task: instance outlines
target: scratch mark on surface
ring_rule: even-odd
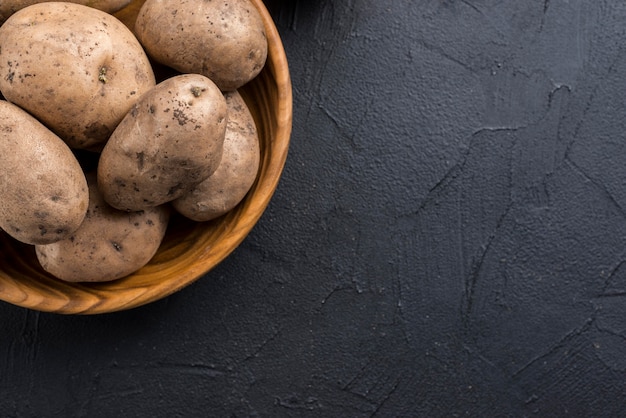
[[[188,363],[166,362],[158,362],[146,365],[142,364],[133,364],[117,366],[115,368],[119,370],[144,369],[148,369],[161,371],[165,373],[170,373],[174,375],[183,375],[192,376],[192,375],[204,377],[214,378],[222,376],[224,372],[216,368],[215,366],[201,363]]]
[[[189,364],[165,363],[159,363],[158,368],[175,374],[186,375],[194,375],[198,376],[215,378],[223,375],[223,372],[209,365],[193,363]]]
[[[543,7],[543,12],[541,18],[539,29],[539,32],[542,32],[545,25],[546,16],[549,8],[550,2],[550,0],[544,0]]]
[[[549,8],[550,4],[550,0],[544,0],[543,9],[543,14],[546,14]]]
[[[467,324],[469,321],[474,306],[476,289],[479,277],[487,255],[505,219],[513,206],[513,202],[510,202],[505,210],[500,215],[493,230],[488,237],[486,244],[483,245],[481,253],[477,260],[472,265],[470,272],[466,278],[465,283],[465,309],[463,313],[463,321]]]
[[[275,397],[275,405],[288,409],[299,410],[307,410],[312,411],[321,408],[322,406],[318,399],[310,396],[305,399],[299,399],[294,393],[285,398],[279,397]]]
[[[468,345],[467,344],[463,344],[462,346],[464,350],[468,353],[477,357],[481,360],[486,364],[490,366],[495,368],[496,366],[493,362],[483,355],[478,352]]]
[[[362,377],[362,376],[366,374],[367,369],[371,366],[370,365],[369,363],[366,364],[360,367],[359,371],[347,382],[343,385],[341,386],[341,390],[345,391],[349,389],[352,384]]]
[[[466,163],[467,163],[467,159],[471,150],[471,145],[464,147],[460,156],[459,161],[446,171],[439,181],[432,186],[429,190],[428,194],[426,198],[419,207],[418,211],[422,209],[431,200],[432,195],[436,194],[441,190],[445,190],[446,187],[461,174]]]
[[[461,0],[462,3],[465,4],[472,9],[478,13],[482,15],[484,15],[484,14],[481,9],[478,8],[478,7],[467,0]]]
[[[626,336],[623,334],[619,332],[609,328],[600,326],[596,324],[595,326],[597,330],[601,331],[602,332],[618,338],[625,341],[626,343]]]
[[[620,269],[626,265],[626,260],[620,260],[614,268],[609,272],[599,295],[597,295],[598,298],[609,297],[613,297],[626,296],[626,291],[618,291],[606,292],[616,274],[620,271]]]
[[[565,88],[567,92],[570,93],[574,90],[573,89],[570,85],[566,84],[564,84],[558,83],[560,84],[555,84],[554,88],[548,93],[548,102],[547,106],[548,110],[545,115],[540,121],[541,122],[544,118],[548,116],[549,111],[551,110],[556,93]]]
[[[341,119],[335,115],[325,106],[318,104],[318,108],[329,118],[333,125],[339,132],[342,136],[348,140],[353,149],[359,151],[363,148],[358,145],[356,138],[359,131],[358,129],[354,129],[349,132],[343,132],[346,130],[342,128],[340,121]],[[375,99],[371,98],[361,106],[362,110],[355,125],[359,127],[365,126],[364,121],[370,116],[372,104],[373,104]]]
[[[263,350],[265,346],[273,341],[280,335],[282,331],[281,329],[277,329],[274,333],[262,341],[252,353],[248,355],[244,358],[244,362],[250,359],[258,357],[259,353]]]
[[[577,164],[566,155],[565,159],[568,164],[577,172],[588,181],[598,188],[607,198],[611,203],[618,211],[622,217],[626,218],[626,211],[615,198],[613,195],[606,187],[603,183],[599,182],[586,173],[584,169]]]
[[[378,414],[381,409],[388,400],[395,392],[399,386],[400,382],[400,380],[398,377],[391,388],[385,395],[381,401],[376,407],[370,416],[370,418],[371,418]]]
[[[568,158],[583,126],[586,121],[586,118],[594,103],[597,92],[606,83],[605,79],[613,73],[617,64],[624,52],[624,47],[620,46],[615,56],[615,58],[607,68],[606,71],[602,76],[598,77],[598,82],[589,95],[585,102],[585,106],[575,126],[569,142],[564,153],[566,158]]]
[[[613,292],[604,292],[596,296],[598,298],[617,298],[626,296],[626,291],[615,291]]]
[[[582,114],[577,123],[574,129],[573,134],[573,139],[574,139],[577,138],[580,131],[585,121],[585,118],[589,112],[593,103],[595,98],[596,92],[599,87],[597,87],[591,93],[587,99],[585,103],[585,107],[583,110]],[[575,140],[571,140],[570,147],[568,147],[566,155],[568,155],[572,144]]]
[[[483,127],[473,132],[471,136],[470,143],[464,147],[457,163],[450,168],[436,184],[429,189],[429,195],[435,193],[440,189],[443,189],[462,172],[474,142],[479,135],[486,132],[513,132],[526,127],[524,126],[504,126],[502,127]]]
[[[342,289],[340,286],[335,286],[327,295],[322,298],[321,303],[320,301],[321,306],[325,305],[325,304],[329,298],[333,296],[336,292]]]
[[[317,309],[320,310],[326,303],[336,292],[341,291],[347,290],[351,290],[354,288],[343,284],[336,284],[326,296],[324,296],[320,302],[320,307]]]
[[[581,28],[582,24],[582,2],[578,3],[577,11],[576,34],[577,62],[582,65],[583,61],[583,57],[582,32]],[[549,4],[549,0],[545,0],[548,2]]]
[[[400,324],[400,328],[402,335],[404,341],[407,346],[411,345],[409,336],[407,332],[407,324],[408,322],[404,315],[403,307],[400,296],[396,305],[396,309],[394,311],[393,322],[394,326],[398,320]]]
[[[449,61],[458,65],[464,69],[471,72],[475,71],[471,66],[459,59],[453,56],[448,53],[441,47],[430,43],[423,39],[415,39],[419,44],[428,51],[433,53]]]
[[[556,352],[568,342],[571,339],[582,334],[590,329],[595,320],[595,317],[591,317],[586,319],[583,325],[568,332],[554,344],[549,347],[543,352],[537,355],[512,374],[513,379],[543,359]]]
[[[110,392],[102,393],[97,395],[97,400],[105,400],[109,399],[114,398],[128,397],[142,394],[144,392],[143,388],[133,388],[135,389],[118,390]]]

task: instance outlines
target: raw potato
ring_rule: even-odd
[[[206,221],[217,218],[234,208],[245,196],[250,189],[256,178],[259,166],[260,158],[259,138],[253,118],[246,104],[240,94],[235,91],[225,94],[229,117],[225,136],[223,156],[219,166],[213,174],[188,193],[172,202],[173,208],[186,217],[196,221]]]
[[[147,264],[156,252],[165,234],[169,217],[169,210],[166,205],[139,212],[123,212],[110,207],[103,199],[97,188],[96,174],[92,172],[87,174],[90,202],[85,220],[75,233],[66,239],[49,245],[39,245],[35,247],[37,257],[44,270],[62,280],[72,282],[98,282],[115,280],[131,274]]]
[[[254,78],[261,70],[267,58],[268,47],[264,24],[259,12],[249,0],[217,0],[213,1],[179,0],[175,5],[168,0],[147,0],[142,6],[135,24],[135,34],[150,56],[160,63],[167,65],[183,73],[196,73],[205,75],[213,81],[224,91],[235,90]]]
[[[113,13],[121,9],[129,4],[132,0],[65,0],[74,3],[86,5],[103,11],[109,13]],[[50,0],[2,0],[0,3],[0,25],[10,16],[14,13],[30,5],[45,2]]]
[[[212,81],[200,74],[186,74],[170,78],[160,83],[140,99],[122,121],[112,135],[101,154],[98,167],[98,181],[105,200],[115,208],[123,210],[141,210],[171,201],[179,197],[213,173],[221,160],[228,115],[226,101],[222,93]]]
[[[112,15],[93,8],[72,3],[54,2],[44,2],[24,8],[12,15],[0,28],[0,90],[6,99],[25,109],[64,140],[73,148],[100,150],[117,125],[140,96],[155,85],[155,77],[147,56],[138,41],[127,27]]]
[[[78,228],[85,216],[88,204],[88,192],[85,177],[79,163],[70,149],[62,140],[31,116],[18,107],[6,101],[0,101],[0,153],[2,160],[0,167],[0,228],[19,241],[29,244],[45,244],[67,238]]]

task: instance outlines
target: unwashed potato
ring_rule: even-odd
[[[45,244],[67,238],[78,228],[85,216],[88,204],[88,193],[86,181],[82,169],[71,150],[62,140],[22,109],[6,101],[0,100],[0,155],[2,159],[0,166],[0,228],[19,241],[29,244]]]
[[[86,174],[89,187],[89,208],[82,224],[72,235],[65,239],[52,244],[35,246],[36,256],[42,267],[48,272],[59,279],[70,282],[99,282],[115,280],[131,274],[147,264],[156,252],[164,237],[169,217],[169,209],[166,205],[137,212],[125,212],[114,209],[105,202],[98,190],[95,171]]]
[[[210,79],[198,74],[183,74],[165,80],[148,92],[137,102],[112,134],[101,154],[98,166],[98,181],[105,200],[115,208],[123,210],[141,210],[171,201],[179,197],[213,173],[221,160],[228,115],[226,101],[220,90]]]
[[[264,25],[259,12],[249,0],[217,0],[213,1],[179,0],[174,4],[167,0],[147,0],[141,8],[135,24],[135,34],[152,58],[183,73],[196,73],[205,75],[213,81],[224,91],[235,90],[254,78],[261,71],[267,58],[268,46]]]
[[[237,91],[225,93],[228,110],[228,122],[225,137],[223,155],[219,166],[213,174],[190,191],[172,202],[172,206],[182,215],[195,221],[206,221],[217,218],[234,208],[245,196],[250,189],[256,178],[260,161],[260,151],[258,135],[254,120],[244,100]]]
[[[69,2],[86,5],[103,11],[109,13],[113,13],[121,9],[129,4],[132,0],[66,0]],[[10,16],[14,13],[30,5],[45,2],[50,0],[2,0],[0,3],[0,25]]]
[[[0,90],[7,100],[16,104],[28,111],[74,148],[100,150],[117,125],[140,96],[155,85],[155,77],[149,61],[142,47],[129,29],[112,15],[93,8],[72,3],[54,2],[44,2],[24,8],[12,15],[0,28]]]

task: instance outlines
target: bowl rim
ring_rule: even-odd
[[[226,258],[240,245],[261,217],[275,192],[279,182],[286,162],[291,134],[293,118],[293,108],[292,85],[286,55],[281,38],[272,18],[262,0],[249,0],[258,10],[265,26],[268,42],[268,51],[267,60],[262,72],[270,72],[277,91],[276,107],[272,118],[274,130],[271,137],[272,147],[271,158],[267,167],[268,171],[255,185],[255,193],[249,198],[249,205],[246,209],[246,216],[238,217],[228,237],[217,242],[211,249],[211,255],[198,251],[194,256],[197,260],[183,272],[177,272],[177,276],[167,280],[152,282],[147,285],[125,287],[116,285],[124,279],[116,281],[90,284],[80,283],[58,282],[59,286],[54,288],[43,284],[37,293],[33,287],[27,288],[17,279],[0,275],[0,300],[22,307],[43,312],[86,315],[107,313],[131,309],[159,300],[179,291],[202,277]],[[58,291],[60,287],[72,292]],[[8,254],[4,257],[18,256],[16,254]],[[275,138],[282,138],[277,144]]]

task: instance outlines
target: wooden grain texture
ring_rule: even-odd
[[[251,0],[261,13],[267,32],[269,46],[267,63],[259,76],[239,90],[250,108],[258,128],[262,157],[257,180],[245,199],[229,213],[214,221],[198,223],[176,216],[172,219],[161,247],[150,263],[137,272],[123,279],[104,283],[66,283],[47,274],[39,265],[32,246],[17,242],[0,231],[0,299],[16,305],[34,310],[64,314],[97,314],[134,308],[163,298],[194,282],[227,257],[245,238],[265,210],[277,186],[287,157],[292,125],[292,89],[287,60],[280,37],[272,19],[261,0]],[[130,28],[144,0],[133,2],[115,15]]]

